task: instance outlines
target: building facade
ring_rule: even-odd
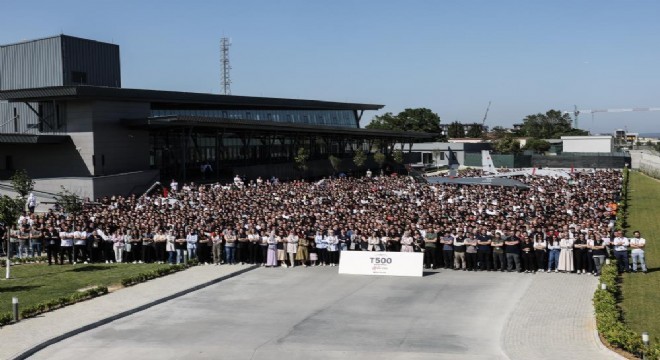
[[[359,122],[364,111],[382,109],[382,105],[223,95],[122,88],[118,45],[60,35],[55,37],[0,46],[0,180],[6,179],[17,169],[25,169],[37,182],[37,189],[45,193],[59,191],[62,186],[83,196],[93,198],[105,195],[139,192],[158,180],[205,181],[228,179],[237,173],[249,178],[266,177],[322,176],[333,172],[328,156],[349,157],[358,149],[370,149],[373,143],[408,142],[428,138],[427,134],[360,129]],[[309,153],[309,167],[305,173],[295,170],[293,159],[301,147]]]

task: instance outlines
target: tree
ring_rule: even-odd
[[[554,139],[569,135],[586,135],[589,133],[583,130],[572,128],[572,122],[569,114],[563,114],[559,111],[555,110],[549,110],[544,114],[540,113],[526,116],[523,120],[523,122],[520,133],[521,136],[530,137],[537,139]]]
[[[520,152],[520,142],[511,136],[505,136],[494,143],[495,150],[501,153],[511,153],[516,154]]]
[[[340,172],[341,166],[341,159],[335,156],[331,155],[328,158],[335,172]]]
[[[81,212],[83,207],[81,198],[76,194],[69,191],[62,185],[62,191],[57,194],[56,201],[57,203],[64,213],[69,214],[75,215]]]
[[[466,134],[466,137],[471,138],[481,138],[483,134],[483,129],[481,125],[476,123],[475,124],[471,124]]]
[[[365,152],[360,149],[359,149],[355,151],[353,159],[354,164],[359,168],[361,168],[366,162],[367,158]]]
[[[463,124],[462,124],[457,121],[455,121],[450,124],[448,128],[448,132],[447,136],[450,138],[463,138],[465,135],[465,130]]]
[[[398,149],[393,152],[393,159],[396,163],[401,164],[402,164],[404,160],[404,156],[403,152],[399,149]]]
[[[373,157],[375,162],[379,165],[379,168],[382,168],[386,160],[386,155],[381,152],[376,152]]]
[[[506,129],[501,126],[495,126],[491,131],[492,136],[496,139],[499,139],[507,135],[507,133]]]
[[[15,224],[20,216],[24,209],[25,201],[21,198],[12,198],[6,195],[2,195],[0,198],[0,222],[5,223],[8,228],[10,224]]]
[[[297,153],[294,158],[294,161],[296,168],[302,172],[304,172],[308,169],[308,165],[307,162],[309,158],[309,153],[306,148],[302,147],[300,147],[297,152]]]
[[[528,150],[532,150],[538,153],[543,153],[549,150],[551,146],[551,145],[548,141],[541,139],[535,139],[531,138],[533,139],[528,139],[524,147],[524,149]]]
[[[14,172],[10,179],[13,189],[18,193],[21,198],[25,199],[29,193],[33,191],[35,183],[29,176],[26,170],[21,169]]]
[[[440,117],[435,113],[429,109],[425,108],[408,108],[396,115],[389,112],[379,116],[375,116],[372,120],[366,127],[368,129],[374,129],[398,131],[413,131],[438,134],[439,137],[441,133],[440,124]]]

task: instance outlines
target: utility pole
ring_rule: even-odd
[[[229,57],[229,48],[231,45],[231,40],[224,36],[221,40],[221,84],[222,90],[224,95],[231,95],[231,90],[230,86],[231,84],[230,73],[231,67]]]

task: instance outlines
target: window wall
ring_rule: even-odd
[[[268,121],[288,123],[319,125],[338,127],[358,128],[354,112],[351,110],[243,110],[209,109],[154,109],[150,111],[152,117],[173,116],[195,116],[236,120],[245,120]]]

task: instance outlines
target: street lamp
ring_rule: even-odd
[[[642,359],[645,359],[645,355],[647,348],[648,350],[649,342],[649,336],[648,332],[643,332],[642,335],[642,340],[644,347],[642,355]]]

